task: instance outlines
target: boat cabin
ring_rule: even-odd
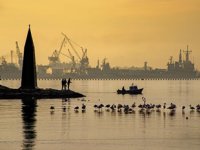
[[[131,91],[138,90],[138,87],[134,85],[133,87],[133,85],[129,87],[130,92]]]

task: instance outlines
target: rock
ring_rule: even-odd
[[[29,97],[33,97],[37,99],[45,99],[62,98],[76,98],[85,97],[84,95],[70,90],[66,90],[48,89],[39,89],[41,88],[35,89],[12,89],[2,86],[0,88],[0,99],[19,99]]]

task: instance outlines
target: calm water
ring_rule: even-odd
[[[140,87],[144,87],[143,95],[132,96],[130,95],[118,95],[114,92],[123,86],[128,87],[132,81],[72,81],[72,89],[87,95],[86,102],[76,99],[72,99],[68,102],[64,102],[60,99],[49,100],[33,100],[29,99],[17,100],[0,100],[0,150],[33,149],[37,149],[41,150],[45,149],[52,150],[58,149],[62,150],[66,149],[107,150],[113,150],[152,149],[156,150],[161,149],[185,149],[200,150],[200,113],[194,111],[190,111],[189,104],[195,106],[200,103],[200,81],[145,81],[133,81],[136,84]],[[100,113],[94,111],[93,105],[102,103],[105,104],[133,104],[135,101],[137,105],[142,104],[142,96],[146,97],[148,103],[163,104],[165,101],[168,105],[172,102],[178,106],[176,112],[172,114],[169,110],[162,110],[158,112],[155,110],[149,113],[145,112],[141,112],[136,107],[134,112],[130,114],[115,112],[109,112],[104,110]],[[60,89],[60,81],[38,81],[39,87],[52,87]],[[83,102],[87,105],[87,109],[85,113],[73,111],[75,106],[81,106]],[[19,87],[19,81],[1,81],[1,83],[10,87]],[[55,106],[55,112],[50,112],[50,106]],[[181,109],[183,104],[187,107],[183,113]],[[62,110],[63,105],[67,107],[66,112]],[[189,117],[188,121],[185,117]]]

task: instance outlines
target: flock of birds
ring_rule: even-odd
[[[99,113],[103,112],[103,110],[115,112],[115,111],[119,112],[130,113],[134,112],[134,109],[137,107],[140,109],[138,110],[143,112],[146,111],[147,113],[152,111],[151,110],[161,111],[159,110],[164,109],[168,109],[172,112],[176,112],[174,111],[178,108],[177,107],[174,103],[171,103],[168,107],[166,103],[162,104],[164,105],[158,104],[151,104],[146,103],[146,98],[142,97],[143,103],[144,104],[140,104],[137,106],[135,102],[131,105],[119,104],[105,104],[107,105],[101,104],[94,104],[94,111]],[[86,112],[86,108],[87,108],[85,104],[83,103],[81,107],[77,106],[74,107],[74,111],[76,112],[83,111],[81,112]],[[195,107],[189,104],[189,108],[191,111],[195,111],[195,110],[200,113],[200,104],[199,104]],[[54,111],[55,107],[53,106],[50,107],[51,111]],[[182,111],[183,113],[186,107],[187,106],[182,106]],[[64,106],[62,107],[63,111],[66,111],[66,106]],[[87,101],[83,99],[82,101]],[[188,119],[187,116],[186,119]]]

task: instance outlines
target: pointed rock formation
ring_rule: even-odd
[[[37,80],[36,67],[35,54],[35,50],[33,41],[31,31],[30,26],[29,24],[29,28],[25,44],[24,49],[23,65],[22,70],[21,88],[22,89],[36,89],[37,87]]]

